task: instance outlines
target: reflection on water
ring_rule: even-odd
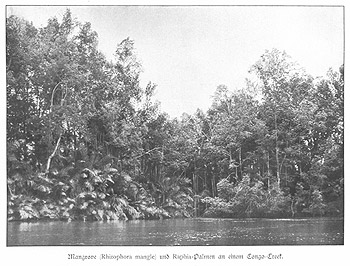
[[[79,221],[69,222],[35,222],[31,223],[19,222],[8,222],[8,246],[21,245],[135,245],[222,245],[228,246],[237,245],[241,246],[248,245],[331,245],[344,244],[344,224],[343,219],[329,219],[324,218],[320,219],[181,219],[144,221],[146,220],[103,222],[83,222]]]

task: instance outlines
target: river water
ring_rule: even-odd
[[[61,245],[68,246],[74,245],[111,246],[117,245],[128,246],[143,246],[154,245],[161,246],[184,245],[197,245],[248,246],[261,245],[344,245],[344,219],[323,218],[303,219],[212,219],[200,218],[198,219],[148,220],[101,222],[84,222],[80,221],[64,222],[60,221],[46,222],[9,222],[7,226],[7,246],[14,246],[45,246],[50,245],[57,246]]]

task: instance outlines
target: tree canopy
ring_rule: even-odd
[[[116,45],[114,59],[110,62],[98,49],[98,36],[89,23],[82,23],[73,18],[68,9],[60,21],[56,18],[50,19],[45,27],[37,28],[27,21],[14,16],[6,19],[7,159],[8,220],[44,219],[77,219],[102,220],[125,219],[154,219],[176,217],[284,217],[344,214],[344,69],[341,65],[338,71],[330,69],[324,78],[314,78],[308,74],[284,52],[276,49],[268,50],[251,66],[250,73],[256,77],[239,90],[231,91],[224,85],[218,86],[208,112],[199,111],[172,120],[152,98],[156,86],[151,81],[144,89],[140,84],[142,67],[135,53],[134,41],[128,37]]]

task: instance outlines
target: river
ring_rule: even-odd
[[[66,246],[77,245],[108,246],[120,245],[124,246],[153,245],[161,246],[184,245],[211,245],[234,246],[269,245],[344,245],[344,219],[326,218],[298,219],[217,219],[197,218],[199,219],[145,220],[102,222],[85,222],[79,221],[65,222],[61,221],[19,222],[9,222],[7,226],[7,246]]]

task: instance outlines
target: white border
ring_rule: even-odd
[[[182,254],[193,254],[197,253],[214,254],[245,254],[252,253],[256,254],[283,253],[284,260],[268,260],[254,261],[246,259],[242,261],[220,260],[184,260],[180,261],[170,260],[165,262],[170,265],[185,264],[202,265],[219,265],[223,264],[240,265],[304,265],[309,263],[315,265],[346,265],[350,260],[347,253],[349,244],[348,231],[349,220],[348,201],[348,182],[345,182],[345,245],[341,246],[251,246],[247,247],[233,246],[188,247],[190,246],[168,247],[78,247],[6,247],[6,148],[6,97],[5,46],[5,5],[12,5],[333,5],[345,6],[345,30],[349,29],[347,13],[348,11],[346,1],[283,1],[230,1],[218,0],[214,2],[210,1],[186,1],[182,0],[174,1],[167,0],[147,1],[109,1],[105,0],[95,1],[90,0],[84,1],[79,0],[63,1],[26,1],[22,0],[10,1],[6,0],[1,2],[2,25],[0,35],[2,39],[1,44],[1,81],[3,97],[0,97],[2,126],[0,131],[4,147],[0,156],[2,165],[1,174],[0,205],[1,209],[0,216],[1,225],[0,236],[0,264],[5,265],[61,265],[113,265],[120,264],[124,265],[143,264],[147,265],[164,264],[165,261],[158,260],[154,261],[124,261],[90,261],[68,260],[67,256],[71,253],[82,254],[94,254],[98,255],[102,253],[119,254],[171,254],[175,253]],[[349,51],[347,47],[349,33],[345,32],[345,52],[345,84],[347,84],[348,77],[347,64]],[[349,165],[348,154],[348,139],[345,137],[345,166]],[[345,108],[345,136],[347,132],[349,108]],[[347,92],[345,92],[345,107],[348,101]],[[348,167],[345,167],[345,181],[348,171]]]

